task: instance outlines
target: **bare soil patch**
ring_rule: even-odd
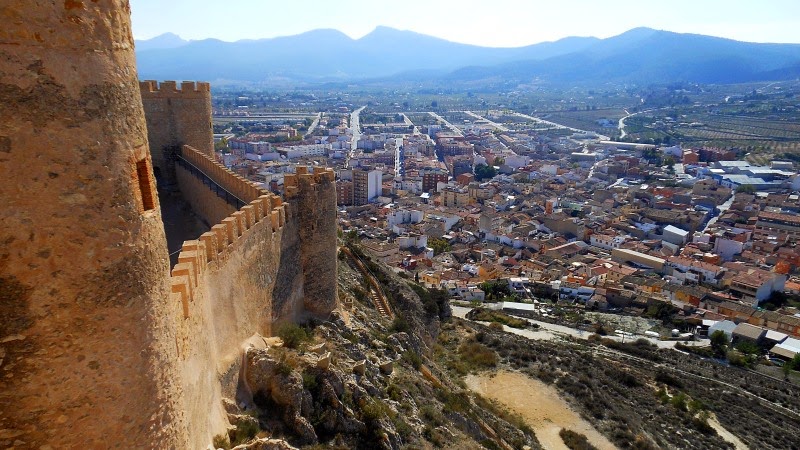
[[[617,449],[610,441],[599,433],[560,397],[556,389],[542,382],[520,373],[502,370],[493,375],[488,373],[467,376],[466,383],[471,390],[485,397],[496,401],[522,416],[534,430],[538,439],[545,449],[567,449],[558,432],[564,427],[585,435],[591,444],[602,450]]]

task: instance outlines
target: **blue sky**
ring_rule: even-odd
[[[423,33],[458,42],[496,47],[525,45],[572,36],[609,37],[639,26],[673,31],[713,35],[746,41],[800,43],[800,0],[497,0],[281,0],[228,0],[223,2],[204,0],[130,0],[134,34],[137,39],[147,39],[166,32],[173,32],[186,39],[215,38],[228,41],[292,35],[319,28],[337,29],[354,38],[359,38],[380,25]]]

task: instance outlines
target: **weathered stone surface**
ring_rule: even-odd
[[[320,356],[316,364],[318,368],[325,370],[330,366],[331,360],[331,354],[330,352],[326,352],[326,353]]]
[[[0,448],[12,447],[16,438],[29,447],[80,448],[107,447],[109,436],[125,436],[125,446],[140,448],[189,447],[178,385],[177,360],[169,299],[167,251],[157,198],[145,198],[156,189],[152,179],[138,177],[137,166],[146,176],[151,165],[136,72],[127,0],[48,2],[5,0],[0,7],[0,168],[0,243],[0,340],[13,334],[26,337],[2,344],[7,354],[0,379],[0,430],[4,430]]]
[[[321,343],[309,347],[308,349],[312,352],[320,355],[324,353],[325,353],[326,344],[325,343]]]
[[[274,403],[284,409],[283,421],[297,436],[300,441],[305,444],[315,443],[318,439],[311,423],[302,415],[310,413],[310,397],[304,392],[301,375],[293,370],[287,373],[284,368],[286,363],[275,359],[267,350],[249,349],[246,355],[248,367],[247,373],[248,377],[247,381],[253,393],[260,393],[271,399]]]
[[[364,375],[366,370],[366,360],[361,360],[354,364],[352,369],[355,374],[360,375]]]
[[[280,439],[265,438],[261,438],[250,443],[237,446],[231,450],[299,450],[285,441]]]
[[[393,371],[394,366],[393,361],[387,361],[385,362],[380,364],[379,367],[380,371],[385,375],[391,375]]]

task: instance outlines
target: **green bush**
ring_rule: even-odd
[[[477,342],[468,342],[463,344],[459,347],[458,352],[461,357],[463,362],[468,366],[476,369],[491,368],[496,367],[498,360],[498,358],[495,352],[489,348]]]
[[[409,323],[403,316],[397,315],[393,321],[390,328],[392,332],[408,332],[411,328]]]
[[[411,350],[403,352],[402,359],[410,364],[415,370],[419,370],[423,363],[421,356],[415,352]]]
[[[373,423],[380,421],[383,417],[390,416],[390,411],[387,405],[381,401],[372,399],[361,407],[362,417],[364,422],[368,423],[372,422]]]
[[[403,392],[401,388],[392,382],[387,388],[387,394],[391,400],[398,401],[402,400],[403,396]]]
[[[229,440],[226,436],[221,434],[213,437],[213,441],[212,442],[215,449],[220,449],[229,450],[231,447]]]
[[[303,372],[302,375],[303,386],[305,390],[312,391],[316,391],[319,385],[317,377],[315,373],[309,372]]]
[[[761,350],[755,343],[748,341],[742,341],[737,343],[735,347],[738,351],[744,354],[749,355],[755,355],[759,354]]]
[[[559,433],[559,435],[566,446],[572,450],[596,450],[598,449],[589,443],[588,439],[585,435],[566,429],[562,428]]]
[[[278,327],[277,334],[283,341],[285,347],[295,349],[299,347],[303,344],[311,340],[311,336],[305,328],[293,323],[286,323]]]
[[[684,412],[688,410],[687,398],[685,394],[681,393],[676,393],[670,400],[670,404],[675,408],[680,411]]]
[[[489,309],[477,308],[479,309],[474,309],[468,314],[467,318],[472,320],[497,323],[514,328],[523,329],[527,327],[528,323],[526,320],[513,317],[507,314],[497,311],[487,310]]]

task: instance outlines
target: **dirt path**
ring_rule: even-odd
[[[708,421],[709,425],[711,425],[724,440],[733,444],[736,450],[749,450],[749,448],[736,436],[722,426],[717,419],[718,418],[712,416]]]
[[[552,450],[567,449],[558,433],[563,427],[585,435],[591,444],[602,450],[617,449],[610,441],[599,433],[564,401],[553,387],[519,373],[499,370],[493,377],[489,374],[469,375],[466,379],[467,386],[475,392],[485,397],[496,401],[522,416],[534,431],[539,441],[545,449]]]

